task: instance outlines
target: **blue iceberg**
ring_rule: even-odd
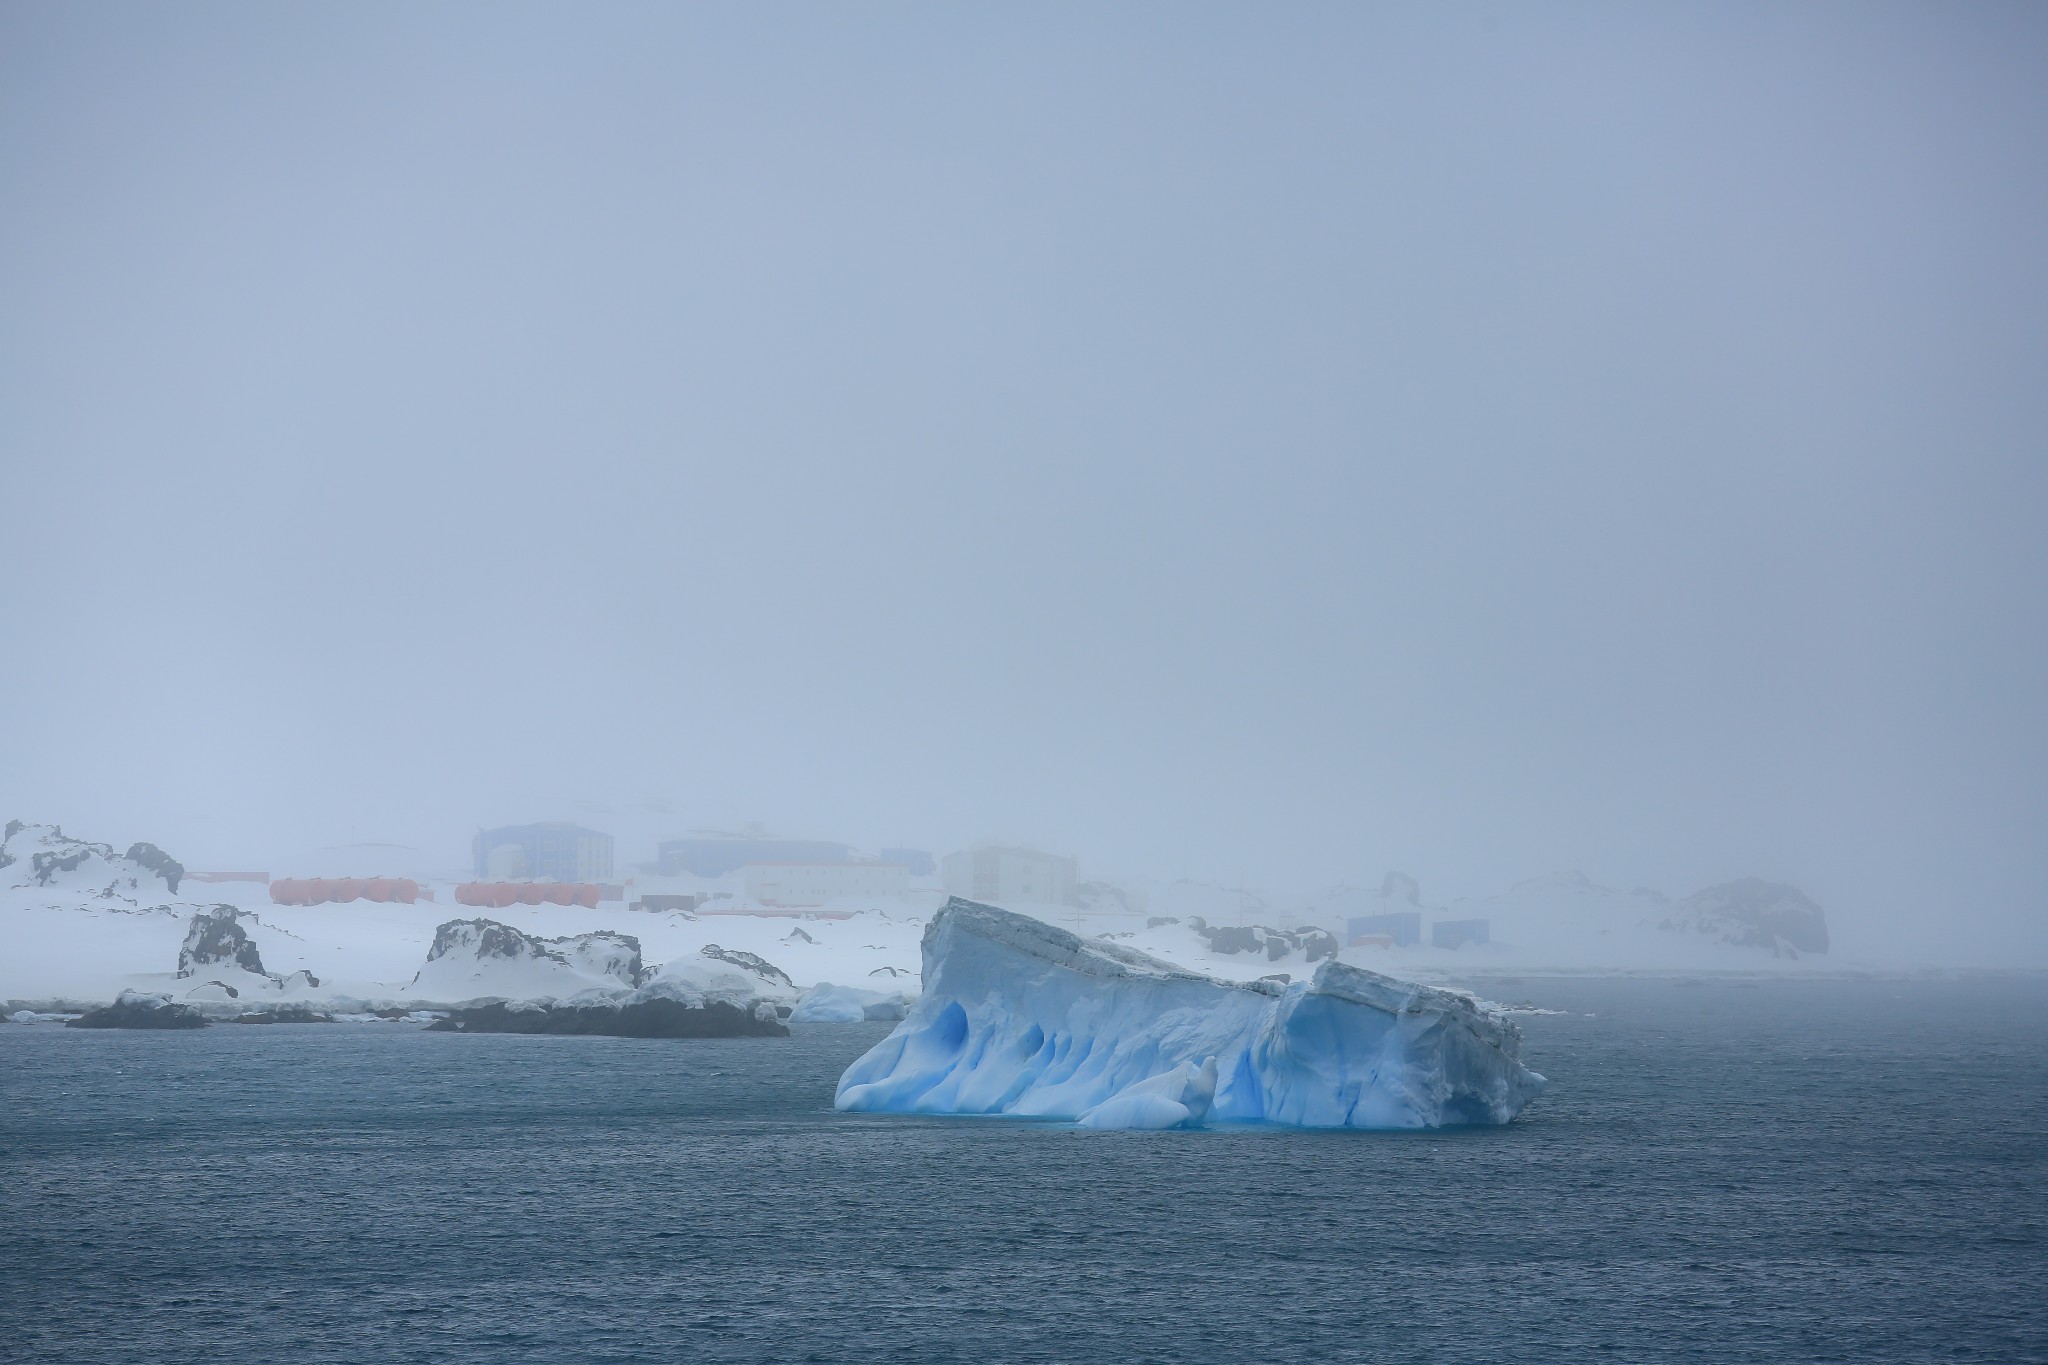
[[[1114,943],[1084,938],[1029,917],[954,897],[933,919],[922,938],[924,995],[894,1031],[851,1065],[840,1080],[834,1103],[846,1111],[1033,1116],[1104,1128],[1178,1128],[1209,1122],[1262,1122],[1302,1127],[1396,1129],[1510,1122],[1541,1090],[1545,1079],[1519,1062],[1520,1030],[1471,998],[1326,960],[1307,983],[1214,979]]]

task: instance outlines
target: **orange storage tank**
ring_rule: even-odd
[[[409,904],[415,903],[419,896],[419,888],[417,882],[412,879],[391,879],[389,899],[393,902]]]
[[[585,884],[577,887],[576,903],[584,907],[594,909],[598,906],[601,888],[594,884]]]
[[[392,899],[392,883],[390,879],[381,877],[366,878],[362,883],[361,898],[374,903],[386,903]]]

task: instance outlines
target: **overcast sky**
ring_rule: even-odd
[[[1561,867],[1677,892],[1745,873],[1798,882],[1855,938],[2041,933],[2048,895],[2048,9],[2038,5],[1291,6],[48,5],[0,9],[0,557],[8,624],[0,675],[0,816],[58,820],[87,837],[156,840],[200,866],[361,839],[463,851],[477,824],[564,816],[621,832],[628,861],[659,831],[756,819],[793,834],[946,849],[989,834],[1078,854],[1087,873],[1309,887],[1404,868],[1447,897]]]

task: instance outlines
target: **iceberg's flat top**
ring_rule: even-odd
[[[1281,988],[1271,981],[1230,981],[1200,973],[1106,939],[1087,939],[1033,917],[956,897],[949,901],[927,926],[923,940],[928,974],[933,937],[949,932],[976,936],[1075,973],[1096,977],[1191,981],[1273,996]]]

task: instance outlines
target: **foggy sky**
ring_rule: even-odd
[[[462,851],[478,824],[553,817],[660,830],[757,819],[791,834],[947,849],[989,835],[1078,854],[1085,872],[1302,887],[1408,870],[1443,897],[1562,867],[1681,894],[1737,874],[1795,881],[1827,906],[1844,947],[2016,933],[2042,952],[2048,908],[2048,459],[2048,12],[2037,6],[684,6],[15,4],[0,12],[0,715],[0,818],[55,819],[88,838],[155,840],[199,866],[360,839]]]

